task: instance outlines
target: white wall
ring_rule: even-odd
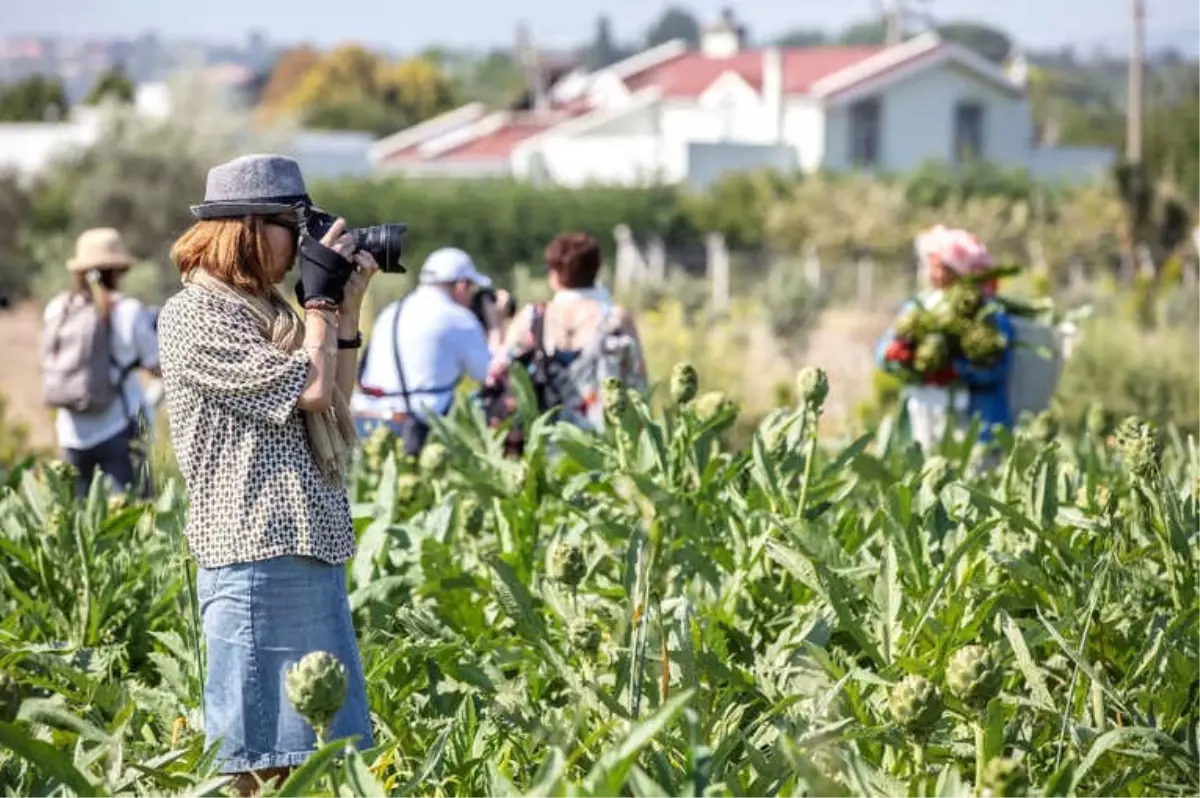
[[[579,186],[589,183],[609,183],[631,185],[647,185],[661,180],[678,180],[682,175],[667,174],[663,157],[664,143],[652,135],[609,136],[605,135],[583,135],[579,136],[549,136],[539,139],[536,147],[514,154],[514,172],[526,176],[535,163],[539,172],[544,170],[543,178],[560,185]]]
[[[783,139],[795,150],[798,165],[803,171],[810,172],[820,168],[824,157],[826,142],[825,110],[820,103],[812,100],[798,98],[787,101],[784,112],[783,125]]]
[[[1032,123],[1027,99],[1012,95],[953,64],[947,63],[915,74],[880,90],[881,118],[880,169],[902,171],[914,169],[924,160],[954,161],[953,143],[955,108],[959,102],[976,102],[984,106],[983,159],[1009,166],[1025,165],[1032,142]],[[835,169],[850,168],[849,147],[849,103],[829,107],[825,128],[825,167]]]

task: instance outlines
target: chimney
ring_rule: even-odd
[[[783,54],[779,47],[769,47],[763,51],[762,76],[761,92],[767,127],[767,140],[773,143],[783,142],[782,129],[784,98],[783,71]]]
[[[739,52],[742,47],[744,38],[744,28],[735,19],[731,9],[727,8],[723,10],[721,19],[715,24],[701,31],[700,48],[703,55],[712,58],[727,58]]]

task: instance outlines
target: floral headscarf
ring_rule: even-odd
[[[940,224],[918,235],[916,239],[916,250],[923,263],[927,264],[930,257],[935,256],[946,266],[960,276],[967,276],[986,271],[992,267],[993,261],[985,246],[977,236],[965,230],[946,228]]]

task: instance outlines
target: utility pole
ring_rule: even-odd
[[[1133,38],[1131,55],[1129,60],[1126,147],[1126,159],[1131,164],[1139,164],[1142,158],[1143,84],[1143,74],[1144,70],[1143,57],[1144,27],[1144,0],[1131,0],[1133,11]]]

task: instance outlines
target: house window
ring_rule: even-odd
[[[955,161],[960,162],[982,157],[983,153],[983,130],[984,108],[981,104],[973,102],[964,102],[956,105],[954,123]]]
[[[854,103],[850,108],[850,160],[854,166],[873,166],[878,164],[880,147],[880,102],[878,98],[871,98]]]

